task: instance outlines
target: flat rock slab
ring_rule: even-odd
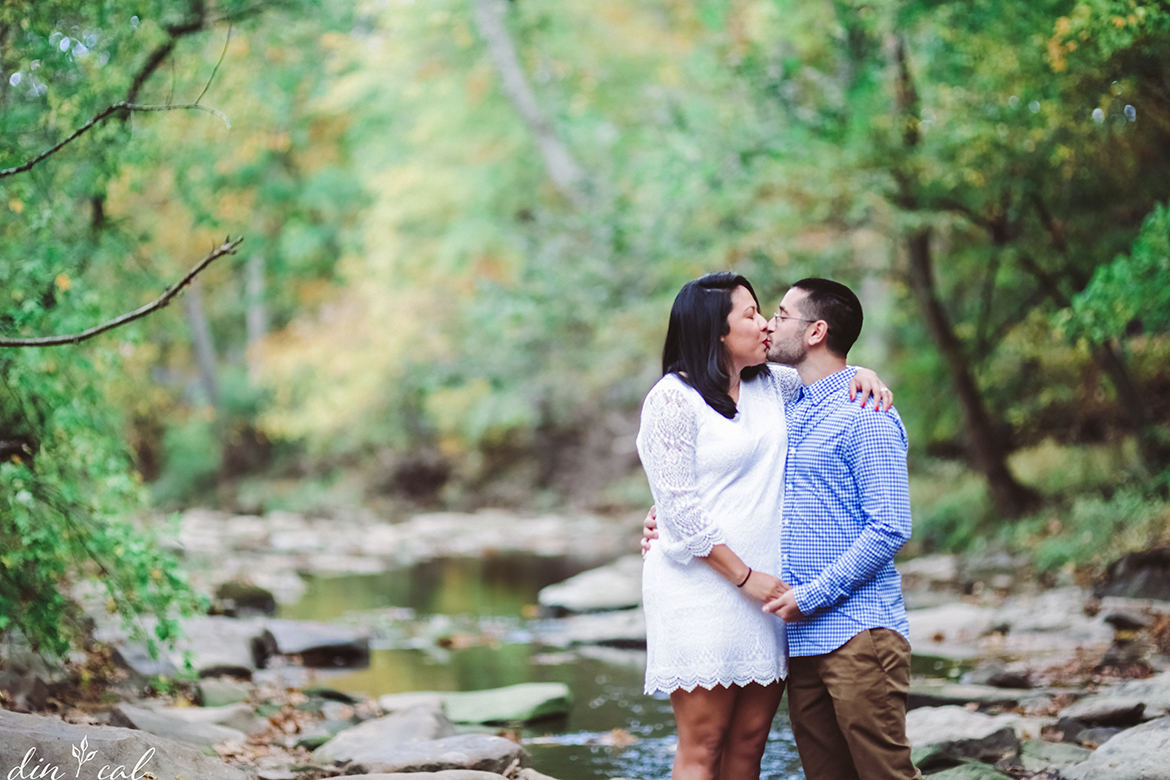
[[[380,773],[356,775],[347,775],[346,778],[363,778],[367,780],[500,780],[501,776],[497,773],[474,770],[444,770],[436,772]]]
[[[455,735],[453,724],[441,711],[434,707],[418,706],[387,716],[370,720],[341,732],[313,752],[313,761],[317,764],[348,761],[365,764],[387,760],[409,744],[430,741]]]
[[[1078,763],[1085,760],[1092,755],[1092,751],[1078,746],[1065,743],[1055,743],[1037,739],[1026,739],[1021,741],[1020,762],[1026,770],[1033,772],[1041,772],[1047,769],[1054,768],[1058,769]]]
[[[1166,672],[1145,680],[1133,680],[1110,689],[1109,694],[1140,699],[1145,705],[1145,717],[1155,716],[1160,717],[1170,713],[1170,672]]]
[[[527,765],[528,757],[522,746],[501,737],[479,734],[466,734],[434,740],[395,746],[384,746],[377,759],[363,760],[354,763],[366,767],[371,773],[432,773],[447,770],[476,770],[501,774],[516,762]]]
[[[200,698],[204,706],[210,708],[246,702],[254,689],[252,685],[227,678],[208,677],[199,681],[198,686]]]
[[[933,780],[1011,780],[1010,776],[999,772],[989,765],[980,763],[967,763],[935,773],[928,775]]]
[[[980,639],[993,627],[994,610],[965,603],[953,603],[933,608],[913,610],[908,612],[911,645],[920,654],[956,659],[975,658],[980,654],[979,647]]]
[[[1028,695],[1029,691],[1008,689],[982,685],[967,685],[931,679],[913,679],[910,684],[908,706],[911,710],[923,707],[937,707],[975,703],[982,707],[998,706],[1003,707],[1013,707],[1019,704],[1021,697]]]
[[[633,608],[641,604],[642,560],[640,555],[630,555],[619,559],[611,564],[584,572],[561,582],[545,587],[539,592],[538,603],[546,611],[555,614],[595,612]]]
[[[566,684],[553,682],[527,683],[493,689],[445,694],[443,700],[447,716],[456,723],[497,724],[516,722],[529,722],[551,717],[567,714],[572,707],[572,693]]]
[[[557,625],[547,634],[540,637],[549,644],[562,646],[585,645],[600,645],[625,649],[646,649],[646,629],[644,612],[639,609],[571,616],[558,621],[549,621]]]
[[[369,665],[369,636],[364,632],[344,626],[305,621],[273,619],[266,622],[266,626],[276,654],[300,656],[306,666],[317,667],[356,666]]]
[[[379,705],[384,713],[390,714],[421,705],[441,710],[446,693],[425,691],[382,695],[378,700]]]
[[[10,770],[12,778],[28,751],[35,748],[30,769],[42,760],[41,767],[52,765],[60,768],[62,777],[96,780],[99,776],[110,777],[121,766],[123,777],[144,777],[146,772],[161,780],[180,778],[204,780],[249,780],[246,774],[216,758],[206,756],[193,746],[140,731],[104,726],[73,725],[51,718],[0,711],[0,767]],[[80,748],[84,740],[86,752],[94,755],[80,767],[72,751]]]
[[[1062,776],[1067,780],[1170,780],[1170,717],[1164,717],[1122,732],[1097,749],[1086,761],[1062,770]]]
[[[196,746],[209,755],[216,755],[213,745],[235,743],[246,743],[248,738],[244,732],[214,723],[202,722],[193,722],[162,712],[157,712],[120,703],[110,713],[110,725],[143,731],[157,736]]]
[[[1042,728],[1052,719],[1030,718],[1015,714],[990,715],[971,711],[959,706],[915,709],[907,713],[907,735],[912,747],[912,758],[925,771],[935,768],[947,768],[965,760],[971,759],[993,764],[1001,758],[1018,756],[1022,739],[1039,739]]]
[[[214,724],[227,727],[251,735],[265,731],[269,725],[267,719],[258,717],[249,705],[240,703],[218,707],[169,707],[149,708],[154,712],[166,715],[193,724]]]
[[[1146,705],[1142,699],[1134,696],[1112,695],[1090,697],[1066,707],[1058,713],[1061,718],[1073,718],[1089,726],[1131,726],[1142,722]]]

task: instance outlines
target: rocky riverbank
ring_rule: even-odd
[[[172,542],[220,593],[220,614],[187,619],[185,640],[172,653],[154,660],[107,622],[100,620],[94,648],[73,658],[67,671],[54,670],[11,644],[1,651],[0,689],[5,708],[31,714],[0,713],[0,768],[25,778],[50,777],[49,766],[81,778],[90,768],[133,778],[211,777],[307,780],[344,774],[445,780],[537,780],[516,726],[567,712],[573,693],[561,684],[520,685],[487,692],[356,696],[313,684],[313,669],[366,665],[373,647],[394,642],[418,650],[504,641],[509,631],[540,646],[585,655],[593,648],[636,655],[646,642],[640,603],[640,556],[627,555],[542,590],[530,615],[504,627],[491,621],[452,632],[450,620],[425,620],[391,610],[339,624],[281,620],[269,613],[293,591],[279,583],[305,572],[372,570],[454,554],[481,556],[505,549],[556,555],[571,550],[605,560],[636,545],[638,519],[527,517],[493,513],[428,515],[388,527],[371,520],[354,528],[286,516],[246,518],[188,512]],[[1097,587],[1038,587],[1025,576],[1025,562],[994,556],[981,559],[927,558],[902,563],[916,661],[908,731],[923,772],[938,778],[1170,779],[1170,602],[1156,589],[1166,572],[1137,563],[1115,566]],[[174,682],[188,662],[198,677],[187,684]],[[246,588],[226,591],[218,587],[228,580]],[[608,745],[631,739],[616,730]]]

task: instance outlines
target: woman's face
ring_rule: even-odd
[[[760,314],[755,299],[746,288],[739,286],[734,289],[731,296],[732,308],[728,316],[729,332],[721,338],[732,364],[730,368],[733,376],[744,368],[765,362],[769,343],[770,329],[768,321]]]

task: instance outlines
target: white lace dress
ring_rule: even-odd
[[[674,375],[664,376],[651,390],[643,403],[637,448],[655,500],[660,538],[652,544],[643,566],[643,601],[646,618],[648,651],[645,692],[650,693],[778,681],[787,677],[788,658],[784,621],[765,612],[701,560],[717,544],[726,543],[750,568],[778,576],[780,569],[780,530],[787,445],[784,401],[795,397],[801,383],[794,369],[770,365],[759,377],[742,383],[736,416],[729,420],[710,407],[698,392]]]

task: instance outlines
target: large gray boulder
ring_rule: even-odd
[[[370,720],[342,732],[314,751],[313,762],[319,764],[350,761],[365,764],[375,761],[380,761],[406,745],[453,736],[455,732],[452,722],[436,707],[418,706],[387,716]]]
[[[116,706],[110,713],[110,724],[114,726],[139,730],[161,737],[193,745],[209,755],[216,755],[215,745],[247,742],[247,734],[239,730],[211,722],[192,722],[164,712],[157,712],[136,707],[124,703]]]
[[[104,726],[75,725],[51,718],[0,711],[0,768],[8,769],[14,777],[29,751],[34,750],[29,760],[29,768],[53,766],[61,768],[61,776],[95,779],[99,776],[143,777],[148,773],[161,780],[183,777],[193,780],[247,780],[247,774],[217,759],[205,756],[196,747],[140,731]],[[79,765],[73,751],[84,746],[86,759]],[[118,766],[123,768],[121,775],[116,772]]]
[[[581,613],[628,609],[641,604],[642,558],[636,554],[623,557],[608,565],[587,571],[556,584],[545,587],[539,593],[538,602],[543,611],[559,616],[568,613]]]
[[[1145,599],[1170,600],[1170,547],[1129,552],[1107,566],[1102,583],[1094,590],[1097,596],[1116,596]]]
[[[445,694],[444,699],[444,708],[448,718],[457,723],[496,724],[515,722],[528,722],[567,714],[572,706],[572,693],[566,684],[555,682],[522,683],[495,689]]]
[[[529,762],[527,754],[519,744],[500,737],[481,734],[465,734],[435,740],[398,745],[384,745],[375,757],[355,762],[353,766],[360,765],[370,772],[389,773],[405,773],[436,772],[455,769],[476,770],[501,774],[514,764],[525,765]]]
[[[1111,739],[1099,748],[1085,761],[1063,770],[1061,776],[1067,780],[1170,780],[1170,717],[1164,717],[1122,732]]]

